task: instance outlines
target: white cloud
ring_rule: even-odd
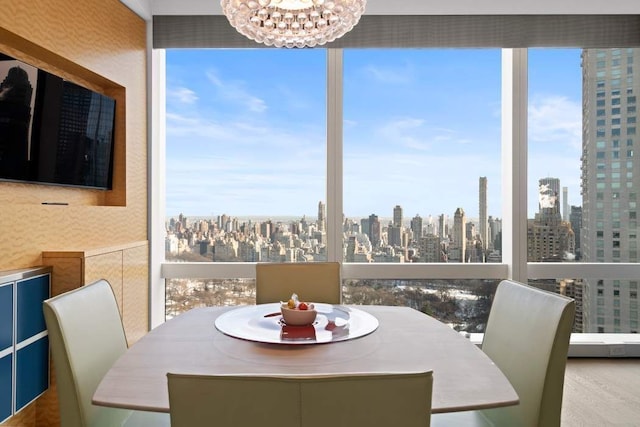
[[[398,144],[406,148],[423,151],[432,149],[436,145],[440,146],[445,143],[458,144],[470,144],[470,140],[461,136],[457,131],[448,128],[427,126],[424,119],[406,117],[389,121],[379,128],[378,133],[385,140],[387,144]]]
[[[178,87],[176,88],[171,88],[167,90],[167,94],[168,102],[177,102],[183,104],[194,104],[198,99],[197,94],[193,91],[187,88],[183,87]]]
[[[364,72],[378,82],[386,84],[406,84],[411,83],[414,79],[414,75],[413,70],[409,67],[384,67],[369,65],[364,68]]]
[[[576,148],[581,148],[582,140],[582,109],[580,103],[569,99],[564,96],[538,96],[533,98],[529,106],[529,137],[531,142],[550,143],[560,143]]]
[[[215,70],[210,70],[205,74],[209,80],[217,89],[220,95],[228,101],[244,105],[249,111],[254,112],[261,113],[267,110],[268,107],[266,101],[252,94],[246,89],[246,85],[244,82],[231,80],[223,80],[220,78]]]

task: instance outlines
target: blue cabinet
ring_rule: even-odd
[[[49,342],[41,303],[50,296],[51,267],[34,267],[32,268],[0,272],[0,423],[19,411],[43,393],[49,386]]]

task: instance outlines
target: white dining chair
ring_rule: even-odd
[[[62,427],[93,427],[138,426],[161,427],[170,425],[168,414],[125,410],[96,406],[92,404],[92,396],[100,381],[112,365],[127,349],[126,337],[113,291],[107,280],[101,280],[44,301],[43,307],[55,372],[61,423]]]
[[[256,263],[256,304],[270,303],[288,300],[295,292],[301,301],[320,303],[341,304],[341,279],[340,262],[305,262],[303,263]]]
[[[519,396],[520,405],[485,410],[438,414],[432,416],[432,425],[437,426],[495,426],[526,427],[530,426],[549,427],[560,426],[564,378],[569,342],[575,314],[575,303],[573,299],[510,280],[503,280],[499,285],[494,297],[481,348],[504,373]]]
[[[429,427],[432,392],[432,371],[382,374],[378,375],[344,374],[314,377],[222,375],[221,376],[167,373],[170,411],[172,427],[202,427],[214,425],[220,427],[256,426],[265,427],[354,427],[358,426],[377,427],[401,426],[406,427]]]

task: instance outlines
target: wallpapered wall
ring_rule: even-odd
[[[115,97],[117,105],[114,190],[107,192],[102,191],[4,182],[0,181],[0,271],[42,264],[42,251],[82,250],[112,246],[130,242],[147,240],[147,174],[146,35],[145,22],[117,0],[3,0],[0,16],[0,51],[68,79]],[[35,403],[2,425],[23,426],[36,426]],[[42,205],[42,202],[66,202],[68,206]]]

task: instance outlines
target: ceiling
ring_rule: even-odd
[[[600,0],[367,0],[367,4],[365,14],[376,15],[476,15],[547,14],[604,14],[640,14],[640,0],[607,0],[605,4]],[[145,19],[150,20],[153,15],[221,15],[220,0],[119,0],[124,4]]]

